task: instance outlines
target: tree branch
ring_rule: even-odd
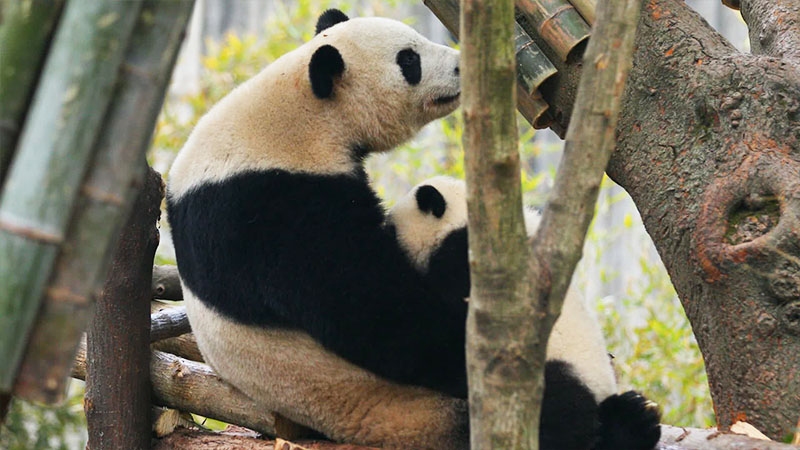
[[[185,306],[174,307],[166,308],[158,312],[151,315],[150,342],[154,342],[161,341],[165,339],[172,338],[191,332],[191,328],[187,316]]]
[[[740,5],[742,15],[748,25],[752,53],[768,55],[781,58],[791,59],[800,65],[800,3],[796,0],[741,0]]]
[[[183,300],[181,282],[178,271],[177,266],[173,265],[157,265],[153,267],[153,279],[152,294],[154,299],[173,300]]]
[[[229,423],[240,425],[270,435],[275,433],[275,418],[262,407],[217,376],[209,366],[159,351],[152,351],[150,361],[150,377],[152,385],[153,402],[158,405],[194,413]],[[72,371],[72,376],[79,379],[86,379],[86,344],[81,342]]]
[[[541,225],[532,240],[534,251],[532,260],[538,277],[531,277],[532,291],[542,293],[538,303],[546,309],[548,317],[542,329],[545,337],[560,313],[564,295],[570,283],[574,269],[581,257],[584,238],[594,213],[594,208],[606,165],[615,146],[615,131],[627,76],[632,63],[633,46],[642,0],[620,0],[612,2],[601,2],[598,8],[596,25],[585,54],[581,80],[579,84],[575,108],[566,140],[564,154],[559,167],[552,192],[543,213]]]

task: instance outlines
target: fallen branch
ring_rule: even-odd
[[[150,376],[152,384],[153,401],[158,405],[194,413],[228,423],[240,425],[265,434],[274,434],[275,417],[242,393],[220,379],[209,366],[159,351],[151,351]],[[75,360],[71,376],[80,379],[86,379],[86,342],[82,342]]]
[[[374,448],[347,444],[339,444],[327,441],[311,441],[305,440],[290,442],[280,439],[274,440],[265,440],[243,433],[228,432],[214,433],[180,428],[161,439],[154,441],[153,450],[215,450],[226,449],[249,450],[374,450]]]
[[[178,306],[163,309],[151,315],[150,343],[164,340],[165,339],[177,337],[190,332],[191,328],[187,316],[185,306]]]
[[[152,349],[170,353],[183,358],[193,361],[204,362],[203,356],[200,352],[196,339],[193,333],[187,333],[180,336],[170,338],[155,342],[150,345]]]
[[[795,446],[772,441],[762,440],[739,434],[718,432],[715,428],[707,429],[687,428],[661,425],[662,436],[657,449],[662,450],[725,450],[736,449],[759,450],[798,450]]]
[[[157,265],[153,267],[153,276],[152,291],[154,299],[175,300],[182,300],[183,297],[181,284],[177,266],[171,265]]]

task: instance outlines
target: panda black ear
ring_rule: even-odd
[[[429,185],[424,185],[417,189],[415,196],[419,209],[424,212],[429,212],[438,218],[442,217],[446,210],[446,201],[439,191],[434,187]]]
[[[333,93],[334,78],[342,74],[345,68],[343,60],[338,50],[334,47],[330,45],[323,45],[316,50],[312,56],[309,65],[309,73],[312,90],[314,94],[317,98],[323,99],[331,97]]]
[[[318,19],[316,26],[315,35],[328,28],[341,22],[349,20],[348,16],[341,11],[337,9],[332,9],[327,10],[322,13]]]

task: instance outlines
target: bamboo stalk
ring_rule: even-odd
[[[569,0],[570,2],[580,14],[589,25],[593,25],[595,23],[596,17],[597,0]]]
[[[118,87],[95,147],[97,154],[95,161],[82,185],[79,200],[66,236],[70,245],[62,249],[55,263],[55,273],[47,290],[48,295],[34,327],[15,390],[19,395],[39,401],[54,402],[61,398],[79,337],[83,331],[91,313],[91,300],[103,278],[112,247],[108,245],[117,237],[121,225],[130,213],[132,200],[140,188],[146,166],[144,158],[170,76],[193,5],[191,1],[167,2],[150,0],[145,3],[126,54]]]
[[[517,20],[529,34],[537,34],[543,38],[563,61],[567,60],[573,50],[579,44],[589,37],[591,29],[572,5],[565,0],[516,0],[517,13]]]
[[[0,201],[0,262],[0,308],[4,313],[0,318],[0,352],[6,361],[0,368],[0,392],[10,392],[33,322],[43,297],[50,297],[54,302],[89,303],[85,295],[68,291],[46,290],[46,284],[50,277],[59,246],[63,244],[70,216],[79,194],[82,179],[91,159],[93,143],[100,130],[126,46],[141,5],[139,1],[87,0],[70,0],[57,31],[21,134],[13,166],[7,177]]]
[[[5,67],[0,72],[0,185],[1,187],[13,156],[15,146],[35,87],[65,0],[19,0],[4,3],[2,22],[0,22],[0,67]]]
[[[217,376],[209,366],[158,351],[152,351],[150,361],[150,377],[152,385],[153,402],[158,405],[194,413],[221,421],[246,427],[262,433],[274,435],[274,416],[252,400]],[[72,369],[72,377],[84,380],[86,376],[86,344],[81,342]]]
[[[546,114],[548,106],[538,91],[539,85],[557,73],[555,67],[544,54],[541,49],[521,27],[515,23],[515,41],[517,53],[517,68],[518,84],[517,107],[524,117],[537,129],[547,128],[549,121]],[[424,0],[425,4],[455,36],[459,36],[459,5],[458,0]]]

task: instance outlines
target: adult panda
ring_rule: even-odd
[[[565,298],[561,314],[553,327],[548,343],[545,370],[545,384],[540,427],[540,449],[611,449],[648,450],[655,446],[660,436],[660,414],[656,405],[634,391],[617,394],[617,385],[600,326],[574,289],[569,289]],[[464,298],[469,297],[470,283],[468,256],[466,189],[464,181],[444,176],[438,176],[420,183],[394,205],[387,215],[387,228],[395,235],[411,261],[432,287],[445,293],[455,292]],[[526,208],[524,214],[527,234],[534,234],[540,222],[540,213]]]
[[[459,53],[431,42],[401,22],[380,18],[349,18],[336,9],[321,14],[313,39],[277,60],[223,98],[198,122],[173,164],[168,177],[167,208],[189,319],[205,360],[224,379],[265,407],[337,440],[384,447],[454,449],[468,447],[468,421],[464,343],[466,304],[455,294],[444,295],[428,287],[384,225],[385,211],[369,184],[362,162],[366,154],[388,150],[414,135],[423,125],[456,109],[459,96]]]

